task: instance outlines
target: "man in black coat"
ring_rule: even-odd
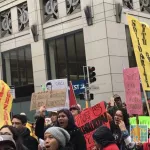
[[[16,128],[17,128],[19,132],[21,137],[22,137],[23,143],[29,150],[38,150],[38,142],[34,137],[30,136],[30,132],[28,128],[26,128],[27,119],[28,118],[24,115],[17,114],[19,115],[14,115],[12,119],[12,125]]]

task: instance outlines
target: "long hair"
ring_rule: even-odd
[[[16,150],[24,150],[25,148],[23,146],[23,142],[18,131],[15,127],[7,125],[3,126],[0,130],[2,130],[4,128],[8,128],[11,132],[13,134],[13,138],[16,143]]]
[[[68,118],[68,125],[66,129],[67,131],[70,130],[71,130],[77,127],[75,124],[74,118],[71,112],[67,109],[62,109],[58,111],[58,115],[61,113],[67,114],[66,115]],[[59,127],[59,122],[58,125]]]
[[[118,108],[120,109],[116,109],[114,113],[114,117],[115,115],[118,110],[122,112],[123,116],[123,120],[125,124],[126,127],[129,128],[130,123],[129,122],[129,116],[126,109],[122,108]],[[130,129],[128,129],[128,130],[129,130]]]

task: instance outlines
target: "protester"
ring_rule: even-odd
[[[116,145],[115,140],[109,128],[105,126],[103,126],[99,127],[94,133],[93,136],[94,142],[95,140],[96,149],[99,150],[119,150],[118,146]]]
[[[11,135],[0,135],[0,150],[18,150],[16,148],[16,144]]]
[[[74,118],[70,111],[67,109],[63,109],[59,111],[58,112],[58,126],[60,126],[60,127],[65,129],[66,130],[67,130],[70,135],[70,141],[73,145],[73,149],[76,150],[86,150],[86,142],[84,138],[84,136],[82,132],[80,130],[75,124]]]
[[[70,110],[72,114],[74,117],[78,115],[79,113],[80,115],[81,110],[79,106],[78,105],[74,105],[70,107]]]
[[[57,118],[58,116],[57,111],[51,111],[50,114],[51,122],[50,126],[52,127],[53,126],[57,126]]]
[[[26,116],[22,115],[17,114],[19,115],[14,115],[12,119],[12,125],[17,128],[19,132],[21,137],[23,140],[23,144],[30,150],[37,150],[38,148],[38,143],[36,139],[31,136],[30,137],[30,132],[28,128],[26,128],[27,119]]]
[[[114,121],[112,122],[111,123],[111,130],[115,139],[116,142],[120,150],[125,150],[126,148],[129,149],[133,149],[131,148],[135,147],[135,143],[133,143],[131,142],[131,138],[129,134],[129,118],[127,112],[123,109],[120,109],[116,110],[114,117]]]
[[[46,150],[65,150],[65,148],[70,139],[70,136],[68,132],[62,128],[58,127],[50,127],[52,128],[48,128],[45,133],[44,136],[45,146]],[[67,148],[68,150],[69,150],[69,148]],[[70,149],[71,150],[71,147]]]
[[[127,113],[127,111],[122,102],[121,97],[117,94],[116,93],[113,97],[114,101],[114,106],[109,108],[108,111],[109,114],[113,117],[114,117],[114,115],[116,111],[116,110],[120,109],[124,109],[124,111],[126,111]]]
[[[15,141],[16,145],[16,150],[28,150],[23,144],[23,142],[19,135],[19,134],[16,128],[15,128],[12,126],[7,125],[3,126],[0,130],[0,135],[11,135],[12,136],[14,141]]]
[[[58,115],[56,111],[54,111],[50,112],[51,124],[47,126],[45,126],[45,116],[46,108],[45,106],[41,106],[39,110],[36,115],[36,121],[35,132],[36,136],[40,139],[44,139],[44,132],[50,127],[57,126],[57,115]]]

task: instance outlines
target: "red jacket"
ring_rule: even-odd
[[[150,138],[148,142],[143,144],[143,150],[150,150]]]
[[[104,150],[119,150],[118,146],[115,144],[111,144],[106,147],[102,149]]]

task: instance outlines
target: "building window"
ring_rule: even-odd
[[[133,0],[123,0],[123,6],[129,9],[133,9]]]
[[[66,0],[66,2],[67,14],[73,14],[78,12],[81,11],[81,4],[80,0]]]
[[[58,14],[59,16],[58,11],[58,5],[57,0],[43,0],[43,4],[44,8],[43,7],[44,13],[44,22],[53,21],[57,19],[58,19]]]
[[[23,3],[17,6],[18,21],[19,31],[21,31],[29,29],[29,18],[28,9],[27,2]]]
[[[12,33],[12,26],[11,13],[10,9],[7,10],[0,13],[1,27],[1,37],[5,37],[11,35]]]
[[[18,49],[9,51],[2,53],[3,67],[3,73],[4,81],[10,86],[15,86],[17,92],[18,89],[19,91],[16,97],[30,96],[34,91],[33,82],[33,74],[32,61],[31,50],[30,46],[26,46]],[[20,88],[24,89],[23,91],[19,90]],[[30,92],[29,89],[31,90],[31,94]],[[27,94],[27,95],[25,94],[26,92]]]
[[[125,26],[126,34],[127,45],[128,51],[129,65],[129,67],[137,67],[137,65],[135,55],[133,46],[131,37],[129,29],[129,26],[127,25]]]
[[[79,32],[72,34],[68,35],[58,38],[48,41],[48,48],[47,52],[48,56],[48,61],[49,79],[62,78],[68,78],[68,80],[74,80],[83,79],[83,66],[87,65],[86,64],[85,50],[84,43],[83,32]]]
[[[150,1],[148,0],[139,0],[140,4],[140,8],[142,12],[145,12],[150,13]]]

